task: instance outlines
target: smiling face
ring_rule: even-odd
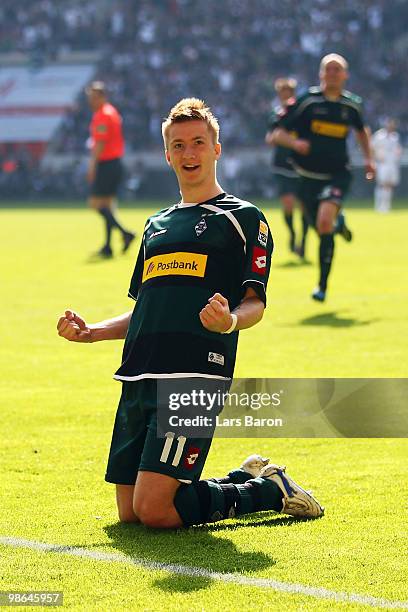
[[[176,122],[169,126],[166,136],[166,160],[175,172],[182,192],[186,190],[190,193],[204,193],[212,190],[216,182],[216,162],[221,154],[221,144],[214,142],[214,137],[205,120],[195,120]]]

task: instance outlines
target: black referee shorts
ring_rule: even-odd
[[[120,158],[115,158],[115,159],[103,161],[99,161],[96,168],[96,176],[91,188],[91,195],[98,197],[103,196],[112,196],[116,195],[123,175],[123,166]]]

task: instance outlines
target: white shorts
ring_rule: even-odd
[[[381,185],[385,185],[386,184],[390,185],[395,186],[399,183],[399,168],[394,165],[392,166],[388,164],[377,164],[376,173],[376,182]]]

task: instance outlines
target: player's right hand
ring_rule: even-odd
[[[65,315],[59,318],[57,326],[58,335],[70,341],[77,342],[92,342],[92,334],[91,330],[82,318],[72,310],[66,310]]]
[[[365,161],[365,169],[366,173],[365,176],[367,180],[372,180],[374,179],[376,170],[375,165],[373,161],[369,159]]]
[[[296,139],[293,146],[294,151],[301,155],[308,155],[310,152],[310,142],[306,140],[300,139]]]

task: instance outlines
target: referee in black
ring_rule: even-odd
[[[106,240],[104,246],[97,252],[100,257],[109,258],[113,256],[111,245],[111,234],[113,228],[117,228],[122,234],[123,246],[122,251],[126,252],[135,237],[134,233],[125,229],[119,222],[115,215],[116,196],[123,173],[122,160],[124,152],[124,141],[122,129],[122,119],[116,108],[108,102],[104,82],[94,80],[86,90],[88,101],[93,113],[90,125],[91,147],[91,156],[88,169],[87,178],[91,186],[89,201],[90,207],[98,211],[105,220],[106,232]]]

